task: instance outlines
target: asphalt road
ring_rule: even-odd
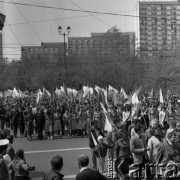
[[[77,163],[77,157],[81,154],[87,154],[90,158],[90,162],[89,167],[92,168],[91,154],[90,150],[88,146],[88,138],[80,138],[64,139],[44,140],[40,141],[38,140],[34,137],[32,141],[28,141],[26,138],[16,138],[13,145],[15,150],[19,148],[24,150],[25,152],[25,156],[26,160],[30,165],[34,165],[36,167],[36,171],[31,173],[30,174],[33,180],[41,180],[45,172],[49,171],[51,168],[50,162],[52,157],[55,155],[61,155],[63,158],[64,163],[63,168],[61,172],[65,175],[65,179],[75,179],[75,176],[79,171]]]

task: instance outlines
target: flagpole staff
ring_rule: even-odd
[[[64,36],[64,79],[66,79],[66,67],[67,69],[66,62],[66,47],[65,38],[68,34],[69,36],[69,34],[71,30],[71,29],[69,25],[66,30],[67,30],[67,33],[63,32],[65,33],[60,33],[62,32],[62,28],[63,27],[59,26],[58,29],[59,34]],[[60,52],[61,54],[61,51]]]

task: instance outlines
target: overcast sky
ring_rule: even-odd
[[[64,32],[69,25],[72,28],[69,36],[73,37],[86,36],[90,36],[90,32],[105,32],[111,27],[116,25],[122,32],[138,32],[138,21],[136,17],[132,17],[138,15],[138,0],[2,0],[3,2],[0,2],[0,12],[6,15],[6,20],[5,25],[3,31],[3,35],[4,57],[13,58],[20,58],[20,45],[39,45],[43,42],[63,42],[63,36],[60,36],[58,32],[58,26],[62,26]],[[116,13],[121,15],[105,15],[95,14],[84,12],[79,12],[56,9],[55,8],[60,8],[82,10],[101,12],[110,13]],[[32,6],[13,4],[12,2],[16,3],[30,4],[35,5],[39,5],[49,7],[56,7],[54,8],[36,7]],[[11,2],[10,4],[4,2]],[[129,16],[123,16],[125,15],[131,15]]]

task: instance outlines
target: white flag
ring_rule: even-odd
[[[160,95],[160,103],[164,104],[162,103],[164,103],[162,92],[161,88],[159,93]]]

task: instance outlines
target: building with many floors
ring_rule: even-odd
[[[41,46],[22,46],[21,49],[21,57],[22,61],[27,60],[35,60],[42,59],[54,62],[62,62],[64,57],[64,43],[42,43]],[[66,44],[65,43],[67,49],[67,42]]]
[[[180,42],[180,0],[176,1],[177,0],[171,1],[167,1],[163,0],[165,1],[140,1],[139,4],[139,13],[140,47],[140,55],[142,59],[147,59],[155,57],[160,55],[161,56],[170,57],[173,55],[173,51],[177,46]]]
[[[3,58],[3,41],[2,38],[3,40],[2,31],[3,29],[6,16],[5,15],[0,13],[0,59],[2,62]]]
[[[119,32],[117,33],[91,33],[91,37],[68,37],[68,51],[71,56],[75,55],[80,57],[84,57],[92,55],[97,55],[101,54],[101,55],[105,53],[111,55],[112,53],[115,57],[117,54],[117,57],[121,56],[126,57],[134,57],[135,53],[135,33],[133,32]]]

